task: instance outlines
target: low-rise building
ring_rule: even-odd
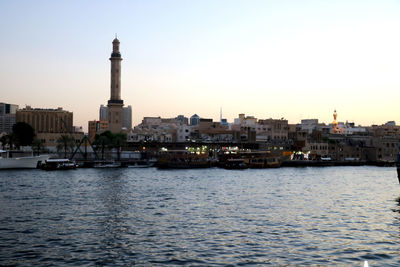
[[[109,128],[109,124],[108,120],[102,120],[98,121],[94,120],[88,122],[88,136],[90,141],[93,142],[95,139],[96,134],[100,134],[108,130]]]

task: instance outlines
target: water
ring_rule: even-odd
[[[0,172],[0,265],[23,265],[27,266],[46,265],[124,265],[154,266],[167,265],[261,265],[339,265],[362,266],[365,259],[372,266],[400,266],[400,189],[395,168],[369,167],[326,167],[322,168],[292,168],[245,170],[241,171],[217,169],[187,170],[127,169],[81,169],[74,171],[47,172],[38,170]]]

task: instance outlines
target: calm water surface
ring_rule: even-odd
[[[197,266],[216,265],[339,265],[362,266],[365,259],[372,266],[400,266],[400,191],[395,168],[363,167],[326,167],[322,168],[285,168],[235,171],[214,168],[199,170],[115,169],[81,169],[74,171],[47,172],[38,170],[0,172],[0,265],[71,265],[137,265],[141,266],[178,265],[193,265]]]

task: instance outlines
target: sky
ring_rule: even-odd
[[[288,119],[290,123],[299,123],[301,119],[317,118],[322,122],[331,123],[333,111],[337,110],[339,121],[347,121],[362,125],[381,124],[394,119],[400,125],[400,1],[355,1],[221,0],[209,0],[75,1],[36,1],[0,0],[0,102],[17,104],[21,107],[52,108],[62,107],[74,113],[74,125],[87,127],[88,120],[99,120],[99,105],[106,105],[110,95],[110,56],[115,33],[121,42],[122,66],[121,96],[125,104],[133,107],[133,124],[137,125],[146,116],[174,117],[181,114],[189,117],[195,113],[204,118],[219,120],[221,107],[224,116],[230,123],[241,113],[261,119]]]

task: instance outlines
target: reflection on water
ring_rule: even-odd
[[[0,265],[124,265],[225,265],[230,264],[313,265],[351,265],[362,266],[364,260],[368,260],[370,266],[399,266],[400,216],[400,200],[395,168],[359,167],[329,167],[325,168],[284,168],[278,169],[233,171],[217,169],[165,171],[154,169],[84,169],[62,172],[24,171],[8,171],[0,173]]]

